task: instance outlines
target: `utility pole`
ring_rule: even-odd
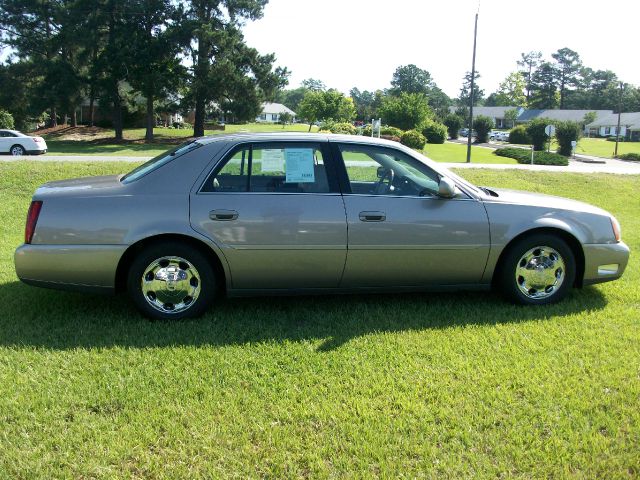
[[[474,39],[473,46],[472,69],[471,73],[470,94],[470,109],[468,126],[468,130],[467,155],[466,162],[469,163],[471,162],[471,145],[472,141],[473,121],[474,92],[475,80],[475,72],[476,50],[477,30],[479,7],[478,3],[478,10],[475,16]]]
[[[620,133],[621,115],[624,84],[622,81],[619,85],[620,87],[620,92],[618,108],[618,115],[616,133],[616,140],[615,147],[614,158],[617,158],[618,154],[618,148]]]

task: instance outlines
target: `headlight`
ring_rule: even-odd
[[[612,215],[610,218],[613,231],[614,235],[616,241],[619,242],[621,241],[621,228],[619,223]]]

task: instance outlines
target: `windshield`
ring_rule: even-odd
[[[193,140],[166,152],[164,152],[139,166],[121,178],[121,182],[126,184],[137,180],[147,174],[159,168],[170,161],[187,153],[203,145],[202,144]]]
[[[453,172],[447,168],[447,176],[456,181],[460,183],[471,190],[475,193],[481,193],[480,189],[476,186]],[[415,152],[423,158],[430,160],[426,157],[418,152]]]

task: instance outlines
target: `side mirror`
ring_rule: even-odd
[[[450,179],[446,177],[441,177],[439,183],[438,196],[445,198],[451,198],[455,197],[456,193],[456,187],[454,182]]]

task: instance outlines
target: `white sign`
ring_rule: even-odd
[[[286,183],[312,183],[315,181],[314,170],[314,164],[313,149],[309,148],[301,148],[297,149],[285,149],[286,167]]]
[[[282,149],[265,149],[261,151],[261,172],[283,172],[284,170],[285,157]]]
[[[550,137],[554,135],[555,133],[555,126],[551,125],[547,125],[545,128],[545,132],[548,137]]]
[[[575,141],[571,141],[571,145],[574,150],[577,145],[577,141],[573,140]]]

